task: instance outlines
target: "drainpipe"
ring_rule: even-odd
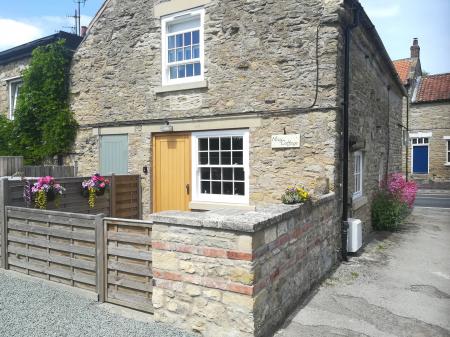
[[[349,165],[349,107],[350,85],[350,53],[352,30],[356,28],[359,24],[359,16],[361,7],[359,3],[353,2],[352,12],[353,10],[353,23],[349,25],[345,28],[345,37],[344,56],[345,60],[344,69],[344,81],[343,124],[343,184],[342,207],[342,225],[341,231],[342,247],[341,254],[344,261],[348,261],[347,254],[347,243],[348,221],[348,191],[349,171],[348,173]]]

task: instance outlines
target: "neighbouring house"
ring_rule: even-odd
[[[422,183],[449,182],[450,178],[450,73],[430,75],[423,75],[420,62],[420,46],[416,37],[411,48],[411,58],[393,61],[398,73],[409,94],[409,104],[404,105],[403,124],[409,128],[409,137],[403,144],[403,168],[414,179]]]
[[[302,185],[317,195],[333,190],[350,217],[363,219],[365,236],[370,230],[370,205],[373,192],[387,173],[401,170],[401,125],[402,99],[406,94],[380,38],[358,1],[320,0],[261,2],[204,0],[138,1],[107,0],[91,23],[88,33],[74,55],[71,70],[71,107],[80,126],[73,154],[65,160],[77,166],[80,174],[89,175],[98,170],[103,174],[142,174],[142,198],[144,214],[169,210],[209,210],[219,208],[254,209],[256,204],[280,203],[281,196],[287,186]],[[346,31],[349,37],[349,67],[345,66],[346,52]],[[348,28],[356,14],[355,29]],[[348,163],[348,175],[342,173]],[[344,149],[349,148],[347,161]]]
[[[47,45],[62,39],[66,40],[66,45],[70,50],[74,51],[81,42],[82,38],[76,35],[61,31],[55,34],[41,38],[19,46],[0,52],[0,114],[6,116],[10,119],[14,119],[14,113],[18,96],[19,94],[22,83],[21,73],[28,65],[31,59],[32,53],[33,50],[38,47]]]

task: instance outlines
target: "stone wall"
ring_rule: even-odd
[[[250,212],[238,211],[218,211],[203,213],[165,212],[152,216],[153,224],[152,234],[154,287],[153,298],[156,319],[190,331],[199,332],[204,336],[265,336],[272,332],[296,306],[299,302],[331,269],[336,262],[339,245],[339,218],[335,195],[331,194],[312,204],[292,206],[273,205]]]
[[[8,79],[21,76],[22,71],[29,65],[30,58],[27,58],[9,63],[8,64],[0,65],[0,115],[5,116],[9,116],[9,82],[5,80]]]
[[[363,196],[352,200],[351,217],[362,219],[363,225],[363,234],[364,240],[371,230],[371,206],[373,194],[386,173],[402,171],[402,127],[402,105],[403,95],[388,65],[377,48],[373,41],[372,33],[367,32],[364,27],[360,26],[353,31],[351,50],[351,71],[349,121],[349,130],[351,142],[351,148],[349,168],[349,186],[350,198],[354,191],[354,151],[363,151]]]
[[[433,182],[446,182],[450,181],[450,165],[446,165],[447,161],[447,144],[444,136],[450,136],[450,102],[436,102],[434,103],[410,104],[410,133],[425,132],[432,132],[432,136],[429,140],[429,174],[422,175],[412,175],[412,178],[426,183],[430,181]],[[410,172],[412,172],[412,164],[411,160],[412,146],[409,141],[409,154],[408,159]]]
[[[251,204],[279,202],[283,193],[287,186],[298,184],[304,186],[313,193],[321,193],[328,188],[324,187],[329,181],[329,188],[333,190],[336,177],[336,145],[338,137],[336,130],[336,112],[332,110],[324,110],[286,116],[275,116],[262,118],[259,126],[250,128],[250,200]],[[144,215],[150,214],[152,209],[151,190],[151,173],[143,175],[143,167],[147,166],[151,172],[152,164],[152,133],[140,125],[126,128],[117,128],[117,133],[127,132],[129,139],[129,161],[128,174],[141,174],[143,178],[142,185],[143,189],[142,198]],[[76,165],[80,175],[90,175],[99,170],[100,149],[100,135],[91,128],[81,129],[78,134],[73,153],[67,160],[67,164]],[[301,133],[301,147],[290,149],[271,149],[271,134],[283,134],[285,128],[287,133]],[[239,127],[239,121],[236,121],[235,127]]]
[[[316,73],[315,60],[317,27],[322,19],[319,37],[320,79],[320,94],[317,106],[336,106],[336,53],[338,12],[340,1],[308,0],[300,2],[293,0],[283,0],[283,7],[274,1],[251,2],[240,0],[226,1],[212,0],[206,5],[205,30],[205,78],[208,82],[208,88],[161,93],[156,93],[161,84],[161,34],[160,19],[153,17],[154,0],[113,0],[108,2],[102,14],[90,29],[89,33],[74,55],[72,66],[72,108],[80,125],[108,122],[199,116],[257,111],[268,111],[309,106],[314,101]]]

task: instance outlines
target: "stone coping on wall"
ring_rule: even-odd
[[[204,212],[167,211],[151,215],[150,220],[156,223],[179,225],[190,227],[211,228],[252,233],[262,230],[291,217],[296,213],[308,212],[312,207],[317,206],[334,198],[336,194],[334,192],[321,196],[316,200],[303,204],[290,205],[276,204],[258,205],[254,211],[235,209],[220,209]]]

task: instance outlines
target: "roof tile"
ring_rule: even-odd
[[[410,71],[414,61],[413,59],[401,59],[403,60],[399,60],[393,61],[393,63],[402,83],[405,85],[410,75]]]
[[[441,101],[450,100],[450,72],[445,74],[441,74],[426,76],[422,77],[418,86],[415,101],[415,103]]]

